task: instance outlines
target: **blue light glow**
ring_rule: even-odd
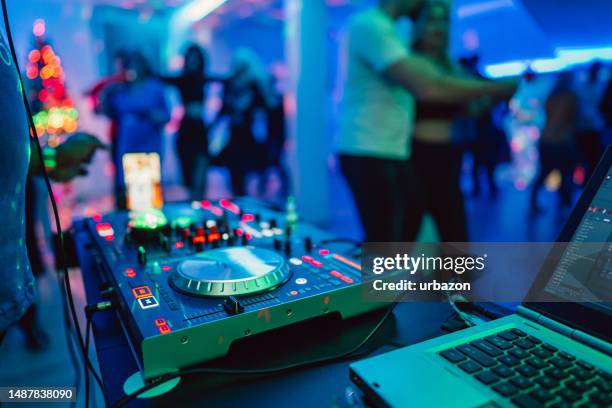
[[[541,58],[528,61],[511,61],[495,64],[486,65],[483,70],[485,75],[490,78],[498,78],[521,75],[529,68],[536,73],[545,73],[556,72],[568,69],[581,64],[587,64],[596,61],[612,61],[612,47],[598,47],[594,48],[559,48],[555,50],[555,56],[552,58]]]
[[[565,60],[573,62],[574,64],[587,63],[591,62],[595,60],[610,61],[612,60],[612,47],[599,47],[597,48],[560,48],[556,50],[557,55]]]
[[[193,23],[200,20],[205,17],[211,13],[216,9],[225,3],[228,0],[195,0],[190,3],[184,6],[176,12],[176,18],[181,21],[187,23]]]
[[[512,61],[508,62],[488,65],[484,67],[484,72],[487,77],[493,78],[497,78],[520,75],[526,70],[527,66],[526,62],[518,61]]]
[[[510,8],[515,6],[513,0],[493,0],[489,1],[471,4],[462,5],[457,8],[457,17],[462,18],[472,17],[477,15],[495,11],[497,11],[502,8]]]

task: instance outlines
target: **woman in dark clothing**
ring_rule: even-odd
[[[465,110],[465,105],[446,103],[417,101],[415,126],[412,143],[412,159],[418,183],[419,192],[413,208],[417,222],[420,223],[425,212],[430,212],[435,222],[442,242],[464,242],[468,240],[463,197],[460,188],[460,178],[462,159],[462,149],[452,141],[453,122],[457,115]],[[431,4],[418,27],[414,50],[435,63],[439,68],[456,74],[458,70],[448,58],[448,37],[449,13],[448,6],[442,2],[436,2]]]
[[[556,84],[546,102],[546,112],[547,120],[541,135],[539,143],[540,168],[533,184],[530,200],[532,213],[538,213],[542,211],[538,204],[538,193],[544,185],[546,178],[553,170],[558,169],[561,174],[561,184],[559,190],[560,199],[559,203],[560,207],[570,207],[573,189],[572,172],[575,161],[575,138],[578,113],[578,99],[572,88],[572,73],[568,71],[560,74]]]
[[[261,172],[265,169],[266,163],[265,146],[257,141],[253,130],[258,112],[264,113],[267,106],[263,88],[263,82],[257,72],[257,62],[254,55],[249,52],[239,50],[234,57],[232,64],[232,73],[224,86],[223,104],[216,121],[223,117],[227,117],[229,121],[229,140],[215,161],[228,167],[233,195],[245,195],[245,178],[249,172]]]
[[[276,80],[274,76],[270,76],[270,85],[267,94],[267,107],[266,111],[267,127],[267,135],[265,144],[266,154],[266,169],[263,176],[261,184],[261,191],[265,190],[270,169],[276,170],[281,182],[281,196],[285,198],[289,194],[290,188],[288,173],[282,160],[282,157],[286,139],[286,130],[285,113],[283,99],[283,95],[276,90]]]
[[[208,149],[208,130],[203,120],[204,116],[206,96],[205,88],[208,82],[215,80],[207,75],[206,71],[207,65],[207,59],[203,50],[196,45],[192,45],[185,51],[183,73],[178,77],[162,77],[165,82],[176,87],[180,94],[184,109],[184,115],[181,121],[177,137],[176,147],[181,166],[184,185],[188,188],[192,200],[200,200],[204,197],[206,190],[207,172],[209,160]]]

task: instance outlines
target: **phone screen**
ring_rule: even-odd
[[[153,208],[161,208],[163,205],[163,201],[161,185],[161,169],[160,158],[157,153],[129,153],[122,156],[122,161],[124,173],[124,180],[126,188],[126,202],[128,210],[137,211],[141,211]]]

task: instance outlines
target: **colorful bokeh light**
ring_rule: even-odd
[[[67,95],[64,80],[64,71],[61,64],[61,60],[53,48],[44,38],[45,30],[45,20],[39,19],[34,22],[33,31],[35,38],[35,48],[28,53],[28,63],[26,67],[26,77],[32,81],[32,88],[33,96],[40,105],[39,111],[34,116],[34,122],[39,136],[60,135],[75,132],[78,127],[78,113],[74,106],[72,99]]]

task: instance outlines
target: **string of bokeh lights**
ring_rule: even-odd
[[[33,91],[37,92],[36,97],[41,104],[43,108],[33,116],[37,132],[40,137],[46,136],[51,139],[55,136],[75,132],[78,127],[78,112],[74,106],[74,101],[68,95],[65,88],[64,75],[60,57],[56,54],[52,46],[46,41],[44,36],[46,31],[45,20],[38,19],[34,22],[33,29],[35,48],[28,53],[28,62],[26,68],[26,75],[29,80],[35,82],[40,81],[41,86]]]

